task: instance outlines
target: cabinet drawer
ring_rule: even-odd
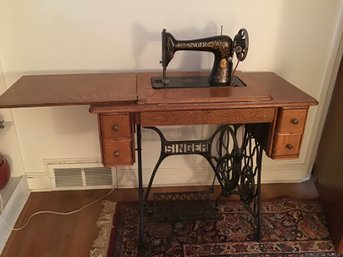
[[[102,153],[103,163],[105,166],[126,165],[130,165],[134,163],[134,152],[133,141],[131,140],[119,140],[115,141],[104,141],[102,144]]]
[[[292,134],[294,135],[286,134],[277,134],[275,137],[274,145],[273,150],[273,158],[289,158],[298,157],[302,138],[302,134]]]
[[[276,129],[277,134],[278,133],[286,133],[291,134],[295,133],[302,134],[304,130],[307,114],[307,108],[304,108],[300,109],[283,109],[279,111]]]
[[[99,120],[100,125],[101,133],[103,140],[114,139],[123,138],[127,138],[131,137],[131,123],[130,114],[117,114],[113,115],[100,115]]]

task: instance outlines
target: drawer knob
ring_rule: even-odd
[[[115,157],[119,157],[120,156],[120,152],[119,151],[115,151],[114,154]]]
[[[292,144],[288,144],[287,143],[286,148],[290,150],[293,149],[293,145]]]
[[[119,131],[119,126],[116,124],[115,123],[112,127],[112,130],[115,131]]]
[[[296,118],[292,118],[291,120],[292,124],[296,124],[295,125],[299,123],[299,120]]]

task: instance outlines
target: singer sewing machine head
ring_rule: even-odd
[[[208,79],[209,86],[228,86],[232,85],[233,65],[233,56],[235,52],[238,62],[245,59],[247,55],[249,45],[248,34],[246,30],[242,28],[236,35],[233,41],[229,36],[223,35],[191,40],[177,40],[168,32],[164,29],[162,32],[162,58],[161,62],[163,69],[162,78],[154,78],[151,85],[155,88],[174,87],[170,85],[171,81],[166,74],[166,70],[168,65],[173,58],[176,51],[184,50],[197,51],[203,51],[212,52],[214,55],[214,61],[212,70]]]

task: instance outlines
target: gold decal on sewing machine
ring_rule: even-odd
[[[213,41],[209,41],[211,42],[185,42],[177,43],[175,46],[175,47],[185,49],[204,48],[210,48],[221,49],[225,49],[229,48],[229,46],[228,42],[224,42],[218,41],[220,42]]]
[[[223,70],[224,69],[228,67],[228,61],[224,58],[223,57],[220,61],[220,66]]]

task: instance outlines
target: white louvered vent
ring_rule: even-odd
[[[82,175],[82,170],[77,168],[72,168],[68,169],[54,169],[55,182],[55,186],[58,187],[79,187],[83,186]]]
[[[110,185],[112,185],[112,176],[111,169],[98,167],[99,168],[85,168],[84,171],[86,181],[86,185],[91,186]]]
[[[110,168],[98,167],[76,168],[58,168],[54,167],[52,172],[53,177],[52,180],[53,184],[53,188],[56,190],[69,189],[67,190],[80,189],[88,189],[107,188],[112,187],[113,183],[113,179],[112,172]]]

